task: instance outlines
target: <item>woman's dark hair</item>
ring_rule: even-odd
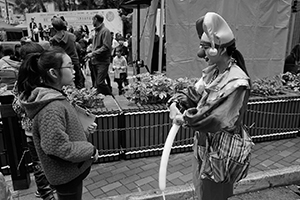
[[[296,62],[300,61],[300,44],[296,44],[291,51],[291,53],[290,53],[294,58]]]
[[[27,55],[31,53],[41,53],[45,50],[44,49],[40,44],[33,42],[27,42],[29,43],[25,43],[22,47],[21,45],[20,53],[20,57],[23,61]]]
[[[37,87],[50,85],[55,82],[49,74],[49,69],[58,69],[62,67],[63,61],[63,57],[66,53],[62,48],[58,47],[51,47],[50,49],[46,50],[41,53],[31,53],[26,56],[26,58],[21,65],[19,69],[17,84],[17,90],[20,95],[22,92],[25,97],[29,97],[32,91]]]
[[[226,48],[227,54],[236,60],[237,65],[249,76],[248,72],[247,71],[243,55],[236,49],[236,46],[235,41],[234,43]]]
[[[88,37],[89,35],[89,29],[87,25],[84,25],[86,34],[87,34]]]

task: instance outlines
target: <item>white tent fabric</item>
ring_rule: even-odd
[[[154,42],[155,30],[157,13],[158,1],[160,0],[152,0],[151,2],[151,6],[147,8],[143,9],[140,10],[140,57],[148,67],[150,71],[153,46],[154,46],[153,40]],[[133,51],[132,49],[133,60],[137,60],[137,11],[135,8],[133,18],[133,22],[132,36],[133,38],[132,43]],[[140,73],[142,73],[147,72],[146,68],[141,68]]]
[[[176,0],[172,1],[167,1],[167,14],[166,18],[167,24],[167,72],[168,76],[173,78],[178,77],[186,77],[200,76],[198,68],[202,69],[206,65],[195,57],[198,48],[199,42],[195,27],[195,20],[209,11],[213,11],[219,13],[228,23],[232,29],[236,37],[237,48],[241,51],[245,59],[247,68],[252,79],[270,77],[282,72],[287,42],[288,30],[288,26],[291,13],[291,0],[278,0],[274,1],[264,0],[215,0],[189,1]]]
[[[252,79],[254,80],[258,78],[271,77],[283,71],[283,66],[287,42],[289,21],[291,14],[291,6],[292,0],[275,0],[277,1],[261,0],[197,0],[173,0],[171,1],[166,1],[166,38],[167,60],[167,74],[170,78],[189,77],[199,77],[203,68],[206,67],[206,63],[196,56],[199,45],[199,40],[196,32],[195,25],[196,20],[207,12],[212,11],[219,13],[227,21],[235,35],[236,39],[237,47],[244,56],[247,68]],[[154,35],[149,22],[147,22],[145,30],[141,39],[141,59],[148,62],[151,55],[148,53],[152,51],[151,45],[153,41],[149,35]],[[148,9],[143,9],[141,12],[141,31],[145,22],[149,17],[149,12],[146,18]],[[133,33],[136,33],[136,23],[133,23]],[[153,5],[152,10],[156,7]],[[137,22],[135,17],[134,22]]]

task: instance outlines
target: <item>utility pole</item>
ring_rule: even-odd
[[[7,23],[10,24],[9,15],[8,9],[8,5],[7,0],[5,0],[6,11],[7,19]]]

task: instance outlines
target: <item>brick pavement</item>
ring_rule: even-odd
[[[84,182],[83,200],[100,199],[100,198],[104,199],[109,196],[113,196],[149,190],[158,189],[158,176],[160,161],[160,156],[152,157],[119,161],[101,164],[93,164],[91,172]],[[254,146],[251,163],[250,172],[251,173],[273,169],[278,169],[295,165],[300,165],[300,137],[285,139],[259,143]],[[167,187],[192,184],[191,165],[191,152],[186,153],[172,154],[170,157],[168,166],[167,181]],[[35,199],[34,194],[36,187],[33,179],[31,182],[30,188],[26,190],[21,190],[14,193],[17,200],[24,200]],[[10,177],[6,176],[9,184],[11,184]]]

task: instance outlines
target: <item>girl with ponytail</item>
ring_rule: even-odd
[[[65,86],[73,84],[74,74],[75,73],[71,59],[62,48],[54,47],[39,53],[34,53],[27,55],[21,66],[17,84],[17,89],[20,96],[20,101],[22,108],[24,108],[27,116],[32,120],[32,132],[34,145],[47,179],[52,186],[56,191],[58,199],[65,200],[63,199],[82,200],[82,195],[83,179],[89,174],[92,163],[98,159],[98,151],[92,143],[88,142],[88,135],[95,130],[97,125],[94,123],[85,131],[78,117],[75,109],[61,89]]]

